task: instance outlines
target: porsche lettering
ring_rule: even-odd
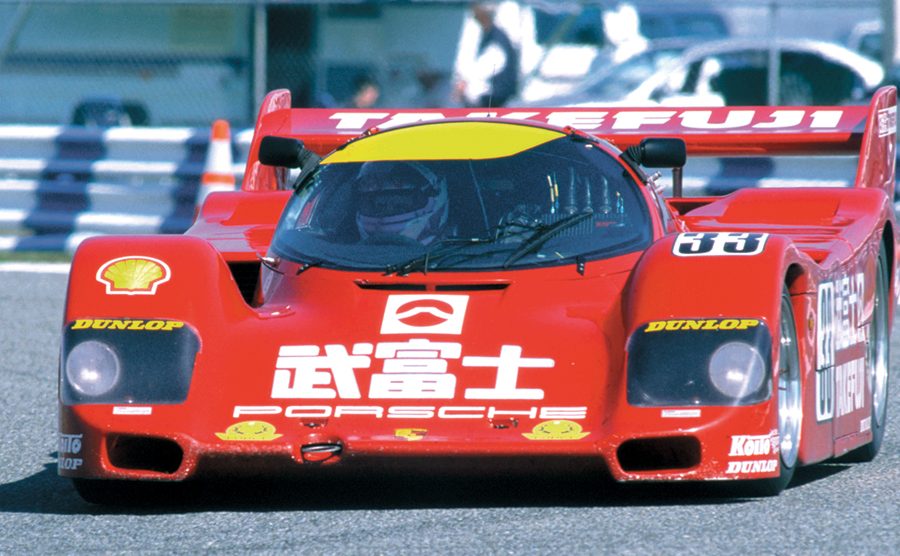
[[[365,416],[381,419],[490,419],[501,417],[526,417],[531,419],[552,420],[584,420],[587,414],[587,406],[532,406],[509,409],[493,406],[392,406],[370,405],[365,406],[343,405],[330,406],[326,405],[293,405],[289,406],[267,405],[236,405],[233,410],[232,417],[267,415],[283,415],[287,418],[338,418],[352,416]]]
[[[672,331],[683,330],[745,330],[759,326],[761,322],[757,319],[686,319],[684,320],[674,320],[652,321],[648,323],[644,332]]]

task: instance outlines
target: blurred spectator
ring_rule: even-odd
[[[460,102],[468,106],[479,107],[501,107],[517,92],[519,73],[519,54],[506,33],[493,23],[497,7],[490,3],[473,3],[472,14],[481,29],[481,33],[475,59],[463,64],[458,70],[460,74],[455,87],[455,92]]]
[[[377,104],[380,96],[380,88],[376,80],[372,77],[368,75],[363,75],[356,78],[354,82],[354,92],[351,98],[350,107],[355,108],[370,108]]]

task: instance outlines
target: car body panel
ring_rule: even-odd
[[[77,251],[69,278],[60,379],[60,475],[76,478],[178,481],[217,472],[316,472],[321,466],[357,468],[395,461],[585,458],[603,465],[616,480],[711,480],[776,478],[780,474],[777,391],[782,292],[788,291],[797,334],[803,415],[798,458],[803,465],[835,457],[872,440],[871,407],[864,376],[867,326],[874,314],[876,260],[883,249],[889,259],[889,300],[896,299],[896,229],[889,195],[893,192],[896,90],[882,89],[868,107],[763,108],[692,110],[513,110],[493,119],[463,111],[334,111],[290,109],[286,91],[272,92],[263,103],[242,191],[211,194],[186,235],[87,239]],[[645,137],[662,134],[684,138],[689,155],[861,152],[856,187],[848,189],[745,190],[720,198],[661,198],[650,180],[622,161],[619,172],[645,205],[652,240],[646,249],[508,268],[429,268],[427,257],[421,271],[374,270],[276,255],[271,246],[282,208],[296,196],[285,189],[287,172],[259,164],[259,143],[264,135],[295,137],[322,154],[335,151],[321,166],[429,158],[422,142],[429,138],[434,158],[502,158],[559,139],[590,147],[610,160]],[[630,354],[640,344],[697,336],[696,350],[711,349],[741,330],[766,338],[758,354],[768,364],[759,401],[668,403],[635,401],[640,388],[629,381]],[[160,338],[179,330],[198,339],[187,391],[165,402],[144,402],[139,389],[122,398],[72,401],[69,355],[90,338],[106,338],[121,354],[148,338]],[[473,129],[492,140],[483,149],[466,142]],[[120,378],[128,390],[130,361],[124,361]],[[513,126],[497,121],[512,113]]]

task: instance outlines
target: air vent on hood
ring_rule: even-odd
[[[487,291],[504,290],[509,286],[508,282],[463,283],[457,284],[436,284],[408,283],[381,283],[359,280],[355,282],[359,288],[366,290],[401,291],[449,291],[453,292],[470,291]]]

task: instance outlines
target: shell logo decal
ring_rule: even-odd
[[[129,256],[111,260],[102,265],[98,271],[96,277],[98,281],[106,286],[106,294],[111,295],[155,295],[158,286],[170,280],[171,272],[167,264],[160,260],[143,256]]]
[[[276,439],[284,435],[276,433],[276,428],[269,423],[262,421],[243,421],[232,425],[227,428],[224,433],[214,433],[219,439],[227,441],[267,441]]]
[[[577,440],[588,436],[591,432],[583,432],[582,426],[574,421],[566,420],[554,420],[543,422],[535,426],[531,433],[523,433],[523,436],[531,440]]]

